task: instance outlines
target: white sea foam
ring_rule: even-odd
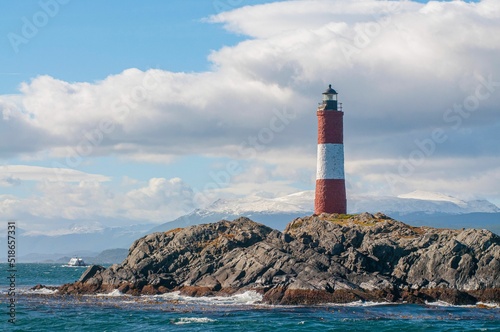
[[[220,305],[249,305],[254,304],[262,300],[262,295],[254,291],[247,291],[243,293],[230,296],[215,296],[211,297],[207,296],[199,297],[193,297],[181,295],[179,291],[154,296],[154,297],[163,299],[165,300],[199,304]]]
[[[479,302],[475,305],[480,307],[495,308],[500,308],[500,303],[493,303]]]
[[[102,293],[96,294],[96,296],[101,297],[117,297],[126,295],[124,294],[117,289],[116,289],[108,293]]]
[[[356,301],[347,303],[331,303],[327,304],[330,306],[334,306],[353,307],[366,307],[377,306],[390,305],[394,305],[394,303],[390,302],[381,302],[365,301],[360,300]]]
[[[199,324],[216,322],[216,320],[206,317],[200,317],[202,318],[194,317],[183,317],[178,320],[177,320],[172,323],[176,325],[189,324],[194,324],[192,323]]]
[[[500,304],[494,303],[477,302],[476,304],[472,305],[454,305],[447,302],[441,301],[430,302],[426,301],[425,304],[429,306],[449,307],[466,308],[475,308],[479,307],[494,308],[500,308]]]
[[[453,305],[447,302],[438,300],[439,301],[435,301],[431,302],[425,301],[425,304],[431,306],[448,307],[455,307],[455,305]]]
[[[39,289],[34,290],[30,289],[26,290],[21,290],[21,293],[30,294],[49,295],[51,295],[57,293],[58,291],[57,289],[41,288]]]

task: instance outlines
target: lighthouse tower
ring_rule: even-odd
[[[345,214],[347,205],[344,173],[343,123],[343,114],[342,107],[337,100],[337,93],[329,84],[329,88],[323,93],[323,101],[317,109],[318,125],[317,169],[315,199],[315,214],[328,213],[336,213]]]

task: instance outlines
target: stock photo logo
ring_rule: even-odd
[[[20,19],[22,24],[18,32],[9,32],[7,35],[11,48],[16,54],[35,37],[59,14],[61,9],[71,1],[69,0],[42,0],[38,2],[39,10],[35,12],[30,16],[24,16]]]

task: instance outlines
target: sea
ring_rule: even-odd
[[[0,292],[0,331],[189,331],[274,331],[377,331],[500,331],[500,308],[497,304],[483,303],[473,306],[455,306],[441,302],[422,305],[362,302],[355,302],[347,304],[329,304],[314,306],[273,306],[260,303],[262,297],[253,291],[227,297],[185,297],[176,292],[157,296],[132,296],[121,294],[117,291],[107,294],[76,296],[63,296],[48,288],[30,290],[35,285],[57,286],[78,280],[85,267],[69,267],[58,264],[17,264],[14,281],[7,264],[0,264],[1,273]],[[15,302],[15,311],[11,312],[11,299]]]

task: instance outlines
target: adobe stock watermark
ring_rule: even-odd
[[[481,102],[489,99],[492,95],[500,86],[500,81],[494,81],[492,73],[486,78],[478,73],[474,73],[478,83],[473,93],[465,97],[461,103],[457,103],[443,113],[442,119],[446,125],[451,127],[445,128],[438,127],[433,130],[430,136],[421,140],[417,139],[414,140],[415,148],[409,153],[408,157],[400,160],[397,169],[397,174],[387,172],[384,176],[386,181],[393,191],[397,183],[404,183],[405,179],[413,175],[418,167],[423,165],[429,157],[433,155],[437,149],[438,145],[442,144],[447,141],[450,137],[445,133],[450,130],[456,131],[461,127],[465,119],[467,119],[479,109]]]
[[[11,32],[6,34],[12,48],[16,54],[19,53],[21,45],[25,45],[38,35],[39,31],[49,23],[51,19],[58,15],[62,6],[68,4],[71,0],[40,0],[38,3],[40,9],[32,15],[28,17],[24,16],[21,19],[22,24],[19,33]]]
[[[289,124],[298,116],[293,110],[284,107],[281,109],[273,109],[273,115],[269,120],[268,124],[260,129],[255,135],[247,137],[244,141],[239,144],[236,159],[253,159],[257,157],[258,153],[264,151],[266,147],[275,139],[276,135],[284,131]],[[195,204],[201,206],[210,200],[209,193],[215,190],[221,189],[229,185],[234,177],[243,172],[243,168],[241,162],[237,160],[230,160],[225,165],[223,169],[216,172],[210,170],[209,175],[212,181],[205,184],[202,190],[195,189]]]
[[[16,287],[17,273],[17,234],[16,221],[10,220],[7,224],[7,263],[8,265],[6,271],[8,275],[7,277],[8,283],[7,296],[8,322],[12,324],[16,324],[16,317],[17,295]]]
[[[94,128],[88,131],[83,131],[80,141],[75,147],[68,147],[64,165],[58,162],[52,162],[53,169],[61,180],[63,170],[68,168],[75,169],[79,167],[85,158],[93,154],[95,148],[99,147],[103,142],[106,136],[111,135],[116,129],[116,122],[110,117],[103,117]],[[126,93],[122,95],[110,104],[110,111],[114,114],[124,118],[128,116],[133,110],[137,110],[140,104],[148,100],[151,92],[160,86],[160,79],[155,70],[149,70],[144,77],[139,85],[135,86]]]
[[[352,60],[353,56],[357,55],[370,46],[382,33],[386,29],[392,25],[394,25],[393,19],[393,15],[401,12],[403,2],[407,2],[408,0],[403,1],[390,1],[386,3],[386,9],[381,11],[377,14],[373,15],[374,21],[369,22],[356,25],[354,28],[355,34],[352,40],[344,38],[338,41],[339,47],[348,63]]]

